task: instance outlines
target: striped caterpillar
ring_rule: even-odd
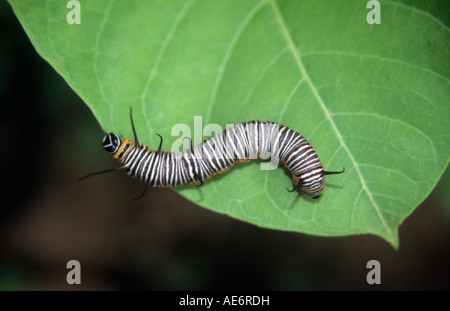
[[[139,144],[130,107],[130,117],[134,140],[123,138],[113,133],[106,134],[102,141],[102,146],[105,151],[112,153],[114,158],[120,162],[121,166],[89,174],[79,179],[79,180],[95,175],[114,171],[125,170],[130,175],[146,183],[144,190],[136,199],[140,199],[149,187],[172,187],[190,184],[198,184],[197,187],[202,186],[204,180],[214,175],[222,173],[238,162],[245,162],[251,159],[271,157],[284,164],[292,175],[294,186],[289,192],[299,190],[306,196],[316,199],[320,197],[324,189],[324,175],[342,174],[344,170],[336,172],[325,171],[316,152],[312,146],[303,136],[286,126],[270,121],[253,121],[241,123],[228,128],[194,147],[191,140],[191,147],[181,152],[169,152],[161,151],[163,139],[159,133],[160,141],[159,148],[155,151],[144,145]]]

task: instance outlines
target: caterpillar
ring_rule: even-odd
[[[146,183],[144,190],[140,196],[134,199],[139,199],[143,197],[149,187],[172,187],[195,183],[198,187],[203,185],[204,180],[212,176],[226,171],[238,162],[246,162],[251,159],[272,157],[283,164],[290,171],[294,185],[293,189],[286,189],[290,192],[298,190],[307,197],[318,199],[323,193],[325,184],[324,175],[340,174],[344,172],[345,168],[341,171],[325,171],[313,146],[300,134],[288,127],[271,121],[251,121],[237,124],[224,130],[223,131],[193,147],[191,141],[191,147],[181,152],[162,151],[163,137],[158,134],[160,141],[158,149],[154,150],[139,143],[133,120],[131,107],[130,110],[130,120],[135,142],[121,137],[113,132],[105,135],[102,141],[102,148],[113,155],[114,159],[118,160],[121,165],[118,167],[91,173],[79,179],[80,180],[96,175],[116,171],[125,170],[128,174]]]

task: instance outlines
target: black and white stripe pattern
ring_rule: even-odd
[[[140,146],[127,139],[121,139],[117,142],[118,135],[110,133],[106,135],[103,141],[104,150],[114,153],[114,157],[122,164],[121,168],[125,168],[129,175],[133,176],[153,187],[169,187],[201,182],[218,173],[224,172],[236,163],[258,158],[275,160],[284,164],[291,173],[295,185],[294,189],[299,189],[308,197],[317,198],[322,194],[324,187],[324,175],[337,172],[324,172],[322,165],[313,147],[302,135],[287,127],[274,122],[250,121],[233,126],[206,140],[194,147],[180,152],[172,152],[156,151],[144,146]],[[114,144],[120,144],[114,149]]]

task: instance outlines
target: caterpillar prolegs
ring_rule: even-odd
[[[143,193],[137,199],[141,198],[149,187],[172,187],[190,184],[203,185],[203,181],[212,176],[226,171],[237,162],[245,162],[251,159],[261,158],[265,159],[269,157],[283,163],[292,175],[294,186],[290,192],[298,190],[308,197],[316,199],[320,197],[324,189],[324,175],[341,174],[345,170],[334,172],[325,171],[316,152],[310,143],[300,134],[288,127],[271,121],[251,121],[237,124],[224,130],[194,147],[191,140],[191,147],[181,152],[171,152],[161,151],[163,139],[158,133],[160,140],[159,148],[155,150],[139,144],[130,108],[130,117],[134,138],[134,142],[129,139],[121,137],[114,133],[107,133],[102,140],[102,147],[114,157],[121,165],[116,168],[95,172],[80,178],[80,180],[98,174],[121,170],[125,170],[130,175],[146,183]]]

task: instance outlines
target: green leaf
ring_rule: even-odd
[[[264,227],[328,236],[373,233],[398,246],[397,227],[431,192],[449,162],[449,33],[446,1],[381,1],[381,24],[368,25],[366,18],[369,11],[366,1],[343,1],[241,0],[211,1],[203,0],[119,1],[109,0],[81,1],[81,24],[68,24],[66,2],[59,0],[8,0],[39,54],[51,64],[88,105],[105,132],[114,131],[126,137],[132,137],[128,110],[132,106],[140,142],[156,148],[158,144],[156,133],[163,135],[166,151],[179,136],[171,136],[171,128],[177,124],[186,124],[194,131],[194,116],[202,116],[203,127],[213,122],[223,126],[255,119],[276,121],[297,130],[313,144],[327,170],[346,169],[345,174],[327,177],[325,193],[320,200],[312,200],[285,191],[292,183],[286,170],[261,171],[259,162],[237,165],[227,173],[207,180],[202,188],[188,187],[176,188],[182,195],[204,207]]]

